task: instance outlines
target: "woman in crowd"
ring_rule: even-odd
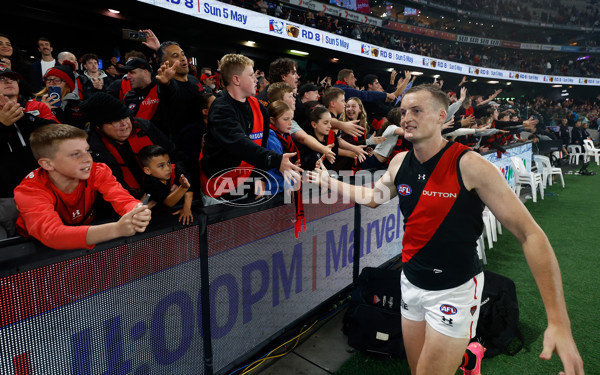
[[[358,120],[358,123],[364,130],[363,136],[359,137],[354,137],[342,132],[341,138],[354,145],[364,145],[371,146],[382,143],[385,139],[385,137],[379,137],[375,136],[367,138],[367,134],[370,133],[368,128],[367,115],[362,101],[358,97],[353,97],[347,100],[344,113],[342,113],[340,121],[344,122]],[[339,158],[339,170],[346,170],[351,169],[356,170],[362,169],[362,164],[355,158]]]
[[[83,128],[84,125],[82,116],[79,112],[80,97],[73,92],[75,88],[75,77],[73,71],[74,65],[69,61],[65,61],[62,65],[58,65],[48,70],[44,76],[45,87],[35,95],[36,99],[48,105],[54,114],[60,122]]]

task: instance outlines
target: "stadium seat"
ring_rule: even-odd
[[[590,139],[585,139],[584,142],[584,146],[585,152],[584,161],[589,161],[591,156],[595,158],[595,162],[600,166],[600,149],[595,148],[593,143]]]
[[[582,151],[581,146],[577,145],[569,145],[568,144],[567,149],[569,153],[569,164],[579,164],[579,160],[581,156],[583,159],[585,155]]]
[[[531,187],[533,202],[537,202],[537,190],[539,186],[541,198],[544,199],[544,184],[542,180],[542,174],[533,172],[528,172],[521,158],[516,156],[511,156],[511,163],[514,173],[515,192],[518,197],[520,194],[521,186],[525,184],[530,185]]]
[[[545,187],[552,184],[552,175],[559,175],[562,183],[562,187],[565,188],[564,179],[562,173],[562,169],[557,167],[552,167],[550,160],[548,157],[540,155],[534,155],[534,161],[536,164],[538,172],[542,174],[542,179]]]

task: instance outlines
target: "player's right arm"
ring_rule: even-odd
[[[314,171],[308,171],[309,182],[318,184],[323,188],[332,190],[348,198],[352,201],[361,204],[374,208],[394,198],[398,194],[394,185],[394,180],[397,172],[406,154],[405,152],[395,156],[390,163],[388,169],[381,178],[376,181],[373,187],[348,184],[331,177],[321,161],[322,159],[317,162],[317,166]]]

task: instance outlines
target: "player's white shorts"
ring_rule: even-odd
[[[480,307],[484,278],[483,272],[458,287],[443,290],[433,291],[421,289],[409,282],[403,272],[401,276],[401,290],[402,294],[401,313],[404,318],[414,321],[425,321],[435,330],[445,335],[456,338],[471,338],[475,336]]]

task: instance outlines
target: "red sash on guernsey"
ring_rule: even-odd
[[[131,84],[129,80],[125,77],[123,77],[121,81],[121,87],[119,93],[119,100],[122,102],[124,102],[125,95],[130,91],[131,91]]]
[[[155,85],[144,99],[140,104],[137,112],[135,116],[136,117],[148,120],[152,120],[153,117],[157,109],[159,104],[158,91],[158,85]]]
[[[473,115],[474,115],[474,109],[471,105],[470,107],[465,109],[465,114],[466,112],[465,117],[467,117]]]
[[[353,167],[352,165],[353,174],[362,169],[362,166],[358,164],[360,164],[357,156],[357,158],[354,158]],[[357,136],[353,136],[353,140],[357,146],[358,144],[359,146],[358,142],[359,138]],[[366,143],[366,138],[367,140],[366,133],[367,132],[363,132],[363,136],[362,136],[365,141],[365,145]]]
[[[437,192],[442,191],[446,193],[456,194],[456,198],[445,198],[441,199],[434,194],[430,195],[422,194],[415,208],[406,221],[402,249],[402,261],[406,263],[422,248],[429,242],[453,206],[461,189],[458,179],[457,170],[457,160],[464,150],[468,150],[470,148],[458,143],[453,143],[444,153],[429,178],[422,192]],[[435,215],[431,215],[432,209],[435,209]]]
[[[112,142],[97,129],[98,132],[103,143],[111,154],[117,161],[121,168],[124,180],[128,187],[135,190],[140,190],[141,188],[138,182],[133,175],[124,161],[117,149]],[[133,128],[131,133],[127,141],[136,156],[142,148],[153,144],[149,137],[143,133],[138,129]],[[138,133],[142,133],[141,137]]]
[[[171,188],[172,187],[174,183],[176,178],[175,171],[175,164],[172,164],[172,170],[171,175],[169,188]]]
[[[206,195],[213,198],[217,198],[234,190],[250,176],[254,167],[243,160],[236,168],[218,176],[207,176],[203,170],[201,164],[203,156],[202,150],[199,157],[200,169],[200,183],[202,192]],[[258,99],[251,97],[247,98],[253,113],[253,125],[251,133],[251,140],[257,145],[262,146],[262,141],[264,120]],[[230,185],[231,181],[235,182]]]
[[[302,231],[306,231],[306,222],[304,214],[304,210],[302,198],[302,185],[301,181],[298,181],[299,187],[295,192],[296,215],[295,228],[295,237],[298,238],[298,234]],[[269,127],[274,131],[281,143],[283,147],[285,153],[296,153],[295,160],[291,160],[289,161],[301,160],[299,151],[297,147],[289,134],[282,134],[272,125]],[[302,230],[302,224],[305,227]]]
[[[76,80],[78,91],[79,100],[84,100],[83,93],[83,86],[78,76],[76,79]]]
[[[335,140],[337,135],[336,134],[333,130],[330,130],[327,137],[327,145],[335,144]]]
[[[371,127],[376,130],[379,130],[383,124],[385,119],[385,118],[380,119],[382,120],[378,120],[374,118],[372,121]]]

